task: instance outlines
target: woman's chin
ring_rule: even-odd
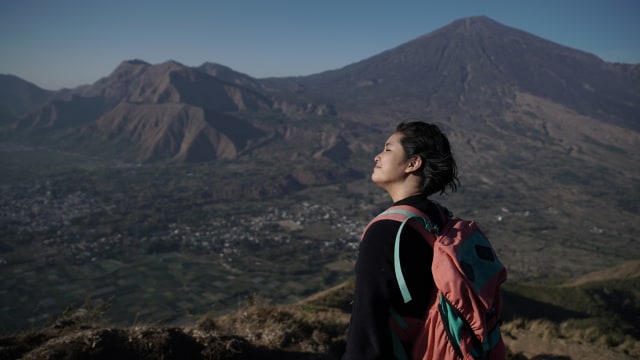
[[[375,184],[379,186],[381,186],[380,180],[378,175],[374,172],[373,172],[370,177],[371,181]]]

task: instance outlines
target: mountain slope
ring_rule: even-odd
[[[239,151],[251,137],[258,137],[263,134],[257,129],[252,130],[250,125],[240,120],[219,114],[217,115],[206,112],[201,108],[179,103],[155,104],[143,104],[122,103],[90,124],[83,127],[82,133],[106,141],[117,138],[122,138],[137,145],[138,150],[132,160],[139,161],[160,160],[168,158],[183,161],[204,161],[214,159],[234,159]],[[245,135],[234,139],[234,130],[230,126],[237,126],[242,128]],[[216,117],[218,122],[222,126],[216,126]],[[204,158],[199,158],[205,154],[209,155]],[[123,158],[128,158],[126,154],[122,154]],[[216,129],[221,127],[224,131]]]
[[[49,102],[37,110],[23,117],[16,123],[15,128],[19,130],[30,131],[41,133],[52,133],[56,130],[65,129],[74,129],[96,118],[105,111],[105,100],[101,97],[85,97],[76,95],[72,95],[69,99],[63,100],[54,100]]]
[[[49,100],[53,98],[54,92],[42,89],[33,84],[12,75],[8,75],[0,74],[0,125],[4,125],[11,122],[21,115],[29,112],[44,104]]]

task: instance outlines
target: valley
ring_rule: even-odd
[[[0,195],[1,234],[0,261],[1,331],[5,333],[44,325],[64,313],[65,309],[85,302],[110,303],[105,316],[116,325],[189,323],[206,314],[221,315],[235,310],[251,296],[258,295],[277,303],[292,303],[352,277],[360,233],[368,220],[388,204],[387,195],[364,179],[313,186],[293,186],[265,196],[246,188],[244,194],[225,190],[224,179],[253,165],[215,163],[174,165],[150,164],[130,164],[37,148],[4,146],[1,159],[4,170]],[[555,283],[639,257],[627,238],[620,237],[606,251],[598,244],[605,231],[596,221],[592,227],[579,230],[562,226],[572,204],[533,205],[533,199],[506,198],[481,185],[467,182],[458,194],[436,198],[462,216],[479,220],[509,270],[509,281],[541,281]],[[254,164],[251,173],[262,183],[277,182],[280,175]],[[501,190],[516,193],[506,178],[493,180]],[[574,261],[565,261],[569,253]],[[345,297],[343,307],[351,300]]]
[[[0,195],[0,211],[2,215],[2,247],[0,251],[0,274],[2,331],[14,331],[28,326],[41,324],[62,313],[66,307],[89,299],[100,302],[113,298],[114,303],[110,313],[116,323],[175,321],[211,311],[222,313],[232,310],[251,293],[259,293],[280,302],[291,302],[350,277],[363,221],[349,216],[353,209],[362,206],[363,198],[341,195],[339,187],[327,187],[322,190],[336,192],[334,202],[324,202],[312,195],[300,194],[257,201],[238,199],[234,201],[213,201],[198,197],[206,183],[199,181],[181,191],[158,179],[158,167],[145,165],[126,167],[119,166],[100,170],[68,170],[11,184],[4,183]],[[201,166],[179,167],[163,175],[169,182],[202,176],[208,171]],[[132,187],[113,189],[107,194],[104,189],[127,181]],[[111,175],[99,178],[95,171]]]

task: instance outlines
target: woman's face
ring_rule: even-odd
[[[403,136],[401,133],[394,133],[389,137],[384,146],[383,151],[374,158],[375,162],[375,166],[370,179],[376,184],[386,189],[396,183],[401,183],[407,175],[406,171],[408,162],[405,152],[400,141]]]

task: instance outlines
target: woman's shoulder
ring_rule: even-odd
[[[399,230],[401,223],[397,221],[389,219],[374,219],[366,228],[363,234],[362,240],[374,237],[375,238],[389,238],[389,235],[395,235],[398,230]]]
[[[395,203],[390,207],[407,206],[415,208],[427,216],[429,221],[433,222],[440,228],[444,225],[445,219],[450,214],[449,210],[438,202],[430,199],[425,195],[415,195],[399,201]]]

